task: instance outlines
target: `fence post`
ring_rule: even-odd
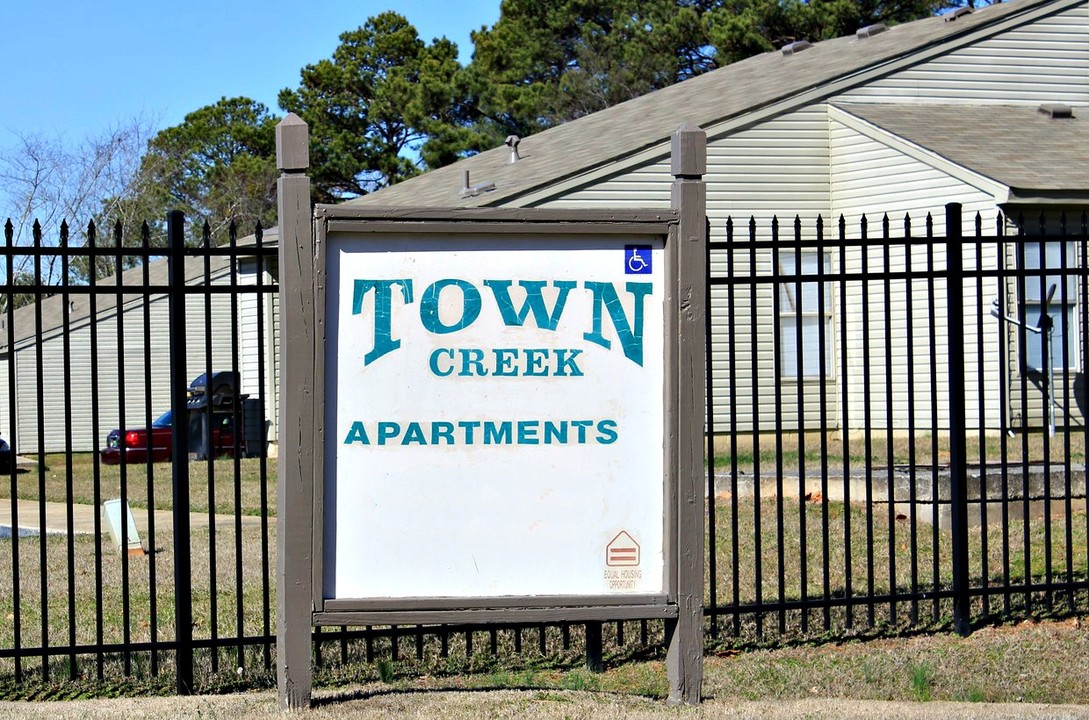
[[[967,471],[965,373],[963,348],[964,344],[964,314],[961,204],[950,203],[946,205],[948,346],[950,449],[950,497],[952,541],[953,599],[953,622],[955,632],[966,637],[970,631],[969,567],[967,501]]]
[[[703,666],[704,556],[705,546],[704,522],[706,515],[703,487],[703,446],[705,427],[705,328],[707,268],[706,187],[702,179],[706,169],[706,134],[698,127],[686,123],[673,133],[671,167],[674,178],[671,195],[672,207],[680,215],[674,257],[679,281],[678,316],[674,320],[679,336],[678,364],[668,369],[674,375],[666,381],[676,383],[679,400],[676,417],[672,419],[670,429],[677,449],[673,452],[676,489],[677,543],[671,550],[677,570],[674,586],[679,613],[677,620],[666,622],[667,644],[667,672],[670,684],[669,704],[699,704],[701,697]]]
[[[314,414],[322,412],[320,398],[315,398],[314,375],[315,354],[294,355],[283,353],[280,380],[280,450],[277,501],[277,670],[280,707],[288,710],[303,709],[310,705],[312,684],[311,647],[313,546],[312,530],[314,494]],[[278,185],[280,300],[282,332],[281,347],[315,348],[316,334],[314,309],[315,253],[309,177],[304,173],[308,167],[308,127],[297,115],[290,113],[276,127],[277,164],[281,172]]]
[[[169,290],[170,345],[170,375],[172,423],[172,497],[175,595],[176,692],[183,696],[193,691],[193,654],[190,519],[190,484],[188,459],[189,441],[187,410],[187,358],[184,232],[184,215],[179,211],[171,211],[167,218]]]
[[[586,665],[588,671],[595,673],[600,673],[604,671],[603,652],[603,622],[590,622],[585,625]]]

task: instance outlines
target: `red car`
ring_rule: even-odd
[[[112,465],[120,464],[123,453],[127,463],[146,463],[150,451],[152,462],[170,461],[172,457],[172,411],[167,411],[154,421],[149,429],[143,428],[128,430],[113,429],[107,436],[105,449],[100,452],[101,462]],[[236,442],[232,415],[228,413],[214,413],[211,434],[211,444],[215,451],[215,456],[233,456]],[[240,451],[244,456],[244,446],[240,437]]]

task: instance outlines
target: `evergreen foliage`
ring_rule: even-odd
[[[498,22],[473,31],[474,55],[467,67],[459,64],[457,45],[444,37],[425,42],[405,16],[384,11],[342,35],[331,56],[301,69],[298,86],[280,91],[280,109],[298,114],[308,123],[311,137],[311,174],[316,202],[334,202],[368,193],[499,144],[510,134],[525,136],[799,39],[815,41],[853,33],[857,28],[878,22],[894,24],[934,14],[964,0],[550,0],[502,0]],[[93,188],[106,188],[99,167],[124,169],[109,175],[108,189],[85,191],[82,182],[70,195],[94,204],[93,218],[148,219],[157,238],[168,209],[184,210],[195,228],[208,219],[215,241],[222,241],[232,220],[246,233],[257,221],[269,226],[276,221],[275,115],[261,103],[238,96],[193,111],[178,125],[156,133],[132,170],[95,145],[89,174]],[[37,207],[44,196],[40,178],[61,177],[41,172],[43,167],[71,167],[72,162],[42,162],[62,154],[30,138],[23,153],[0,158],[0,181],[12,187],[28,186],[26,208]],[[128,147],[111,142],[102,147]]]

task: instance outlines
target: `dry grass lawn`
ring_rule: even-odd
[[[452,676],[395,676],[388,682],[373,681],[317,690],[315,707],[307,716],[316,720],[360,718],[527,718],[531,720],[559,718],[878,718],[1089,718],[1089,642],[1089,631],[1077,620],[982,628],[967,638],[941,635],[752,651],[707,658],[703,705],[697,708],[668,708],[659,697],[647,697],[634,690],[665,683],[661,660],[628,662],[611,667],[599,676],[581,670],[524,672],[515,674],[489,672]],[[266,718],[279,716],[274,690],[260,692],[183,698],[163,697],[39,703],[0,703],[0,718],[93,720],[99,718]]]

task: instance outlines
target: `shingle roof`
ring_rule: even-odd
[[[522,139],[520,147],[521,161],[509,164],[509,149],[502,146],[351,201],[348,205],[395,206],[493,206],[665,143],[682,122],[692,122],[704,128],[806,92],[880,67],[892,72],[929,56],[926,51],[950,44],[959,38],[984,34],[1002,21],[1041,8],[1057,12],[1078,2],[1074,0],[1018,0],[989,6],[951,22],[942,17],[932,17],[900,25],[866,40],[851,36],[820,42],[800,53],[788,56],[776,51],[758,55]],[[462,199],[463,172],[470,172],[470,185],[494,181],[496,190]]]
[[[925,148],[955,163],[1008,186],[1015,192],[1089,190],[1089,110],[1075,109],[1073,118],[1055,119],[1035,108],[1022,106],[874,105],[837,104],[840,109]]]

